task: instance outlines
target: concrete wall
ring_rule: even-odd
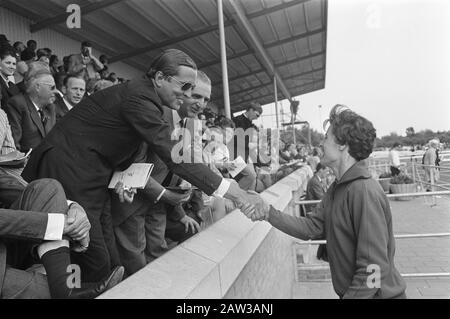
[[[267,222],[253,222],[243,215],[239,210],[235,210],[203,231],[168,252],[98,298],[104,299],[145,298],[177,298],[181,299],[190,298],[290,298],[295,275],[292,245],[292,238],[276,230]],[[311,169],[307,166],[294,172],[262,193],[263,198],[276,208],[290,214],[297,214],[297,207],[292,203],[301,191],[306,188],[307,181],[312,175]]]

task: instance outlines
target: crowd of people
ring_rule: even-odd
[[[9,163],[0,165],[0,278],[1,296],[5,298],[94,298],[169,250],[172,243],[181,243],[202,229],[202,223],[208,214],[213,222],[236,208],[253,220],[267,220],[277,228],[301,238],[325,238],[334,243],[327,250],[339,295],[356,296],[360,294],[357,280],[352,282],[355,287],[345,293],[345,288],[351,282],[352,264],[361,248],[345,232],[329,233],[331,209],[340,209],[341,205],[334,205],[330,191],[339,193],[339,200],[344,200],[340,188],[346,189],[356,180],[358,185],[372,189],[362,162],[371,152],[375,135],[371,123],[353,113],[343,112],[345,119],[333,109],[330,119],[333,129],[328,131],[323,148],[314,148],[264,139],[253,122],[264,112],[258,102],[249,103],[244,113],[232,119],[210,112],[206,107],[211,98],[211,80],[186,53],[175,49],[165,50],[153,59],[144,77],[123,81],[108,73],[108,62],[105,56],[94,57],[89,42],[82,42],[80,52],[64,58],[62,67],[49,49],[38,49],[35,41],[10,45],[6,37],[1,37],[0,58],[1,107],[0,112],[0,163]],[[315,175],[307,189],[308,199],[326,198],[314,212],[295,220],[287,219],[268,205],[258,194],[299,167],[298,163],[310,166]],[[129,188],[119,181],[112,190],[108,188],[112,173],[126,169],[133,163],[151,163],[155,166],[144,189]],[[375,256],[390,280],[386,297],[402,296],[402,285],[392,264],[393,248],[390,244],[381,249],[377,238],[369,237],[383,253]],[[360,210],[361,200],[366,194],[352,197],[352,204],[361,219],[368,218],[382,230],[381,215],[371,216],[368,209]],[[347,128],[353,121],[360,121],[366,139],[355,141],[338,127],[343,123]],[[376,191],[368,200],[382,204],[383,217],[391,215],[385,198]],[[68,285],[68,279],[75,264],[79,269],[79,284]],[[392,242],[392,226],[388,221],[386,242]],[[33,265],[37,263],[44,266],[46,277]],[[325,157],[334,173],[322,166]],[[340,254],[346,254],[346,264],[339,263]],[[275,153],[276,163],[266,159]],[[373,290],[364,290],[364,294],[376,294]],[[359,195],[360,186],[351,186]],[[365,236],[362,223],[359,236]],[[346,226],[356,226],[345,219]],[[345,240],[345,247],[336,244]]]

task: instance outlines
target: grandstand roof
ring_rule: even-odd
[[[217,6],[217,0],[32,0],[4,0],[1,5],[34,21],[31,27],[32,32],[45,28],[51,28],[79,41],[90,40],[95,48],[111,57],[111,61],[122,61],[140,70],[146,70],[152,58],[165,48],[178,48],[192,56],[200,68],[210,76],[213,84],[213,99],[219,107],[223,107],[222,75],[221,68]],[[224,18],[226,39],[231,111],[235,112],[243,109],[249,101],[256,101],[262,104],[274,102],[274,71],[279,75],[278,99],[289,98],[324,88],[326,68],[327,0],[224,0]],[[81,5],[81,29],[68,29],[66,25],[66,6],[73,3]],[[247,28],[238,11],[242,12],[249,23]],[[260,46],[254,42],[255,37]],[[251,33],[257,36],[252,38]]]

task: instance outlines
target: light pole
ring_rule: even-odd
[[[322,124],[321,111],[322,105],[318,105],[319,113],[319,117],[320,123],[318,124],[322,127],[323,122]]]

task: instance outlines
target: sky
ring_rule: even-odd
[[[358,113],[372,121],[379,137],[395,132],[400,135],[405,135],[406,128],[412,126],[417,132],[424,129],[441,130],[450,130],[450,0],[328,0],[327,56],[325,89],[303,95],[296,98],[300,103],[297,119],[309,121],[312,128],[322,132],[322,124],[335,104],[345,104]],[[274,127],[273,121],[268,117],[262,117],[258,122],[265,127]],[[270,113],[273,103],[263,107],[265,114]],[[287,100],[281,102],[286,113],[289,109],[289,104]]]

